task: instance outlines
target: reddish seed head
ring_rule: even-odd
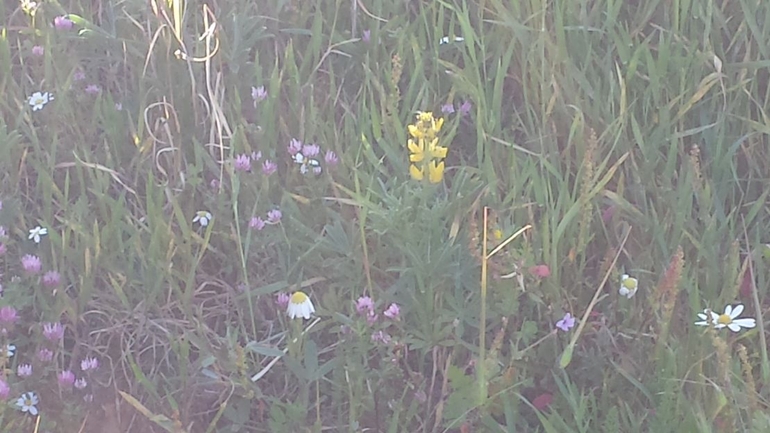
[[[529,268],[529,272],[534,276],[538,278],[546,278],[550,276],[551,274],[550,269],[547,265],[541,264],[540,265],[536,265]]]
[[[537,396],[532,402],[532,405],[538,410],[543,410],[547,408],[552,404],[553,398],[552,394],[546,392]]]

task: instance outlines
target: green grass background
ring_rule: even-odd
[[[41,392],[41,421],[7,408],[0,431],[76,431],[85,424],[126,431],[639,432],[770,432],[767,411],[770,373],[761,313],[767,312],[768,138],[770,3],[762,1],[659,0],[245,1],[43,1],[32,17],[12,0],[0,7],[0,220],[11,234],[2,267],[5,304],[19,308],[24,323],[10,335],[22,359],[36,348],[35,323],[61,320],[68,329],[59,363],[63,369],[86,350],[102,359],[94,404],[67,404],[67,395]],[[444,181],[436,187],[409,179],[406,127],[420,110],[440,115],[443,104],[471,103],[469,115],[447,114],[439,143],[450,148]],[[747,317],[757,317],[758,328],[736,334],[693,326],[698,311],[743,302]],[[341,163],[318,176],[301,175],[285,149],[292,137],[336,152]],[[64,281],[55,294],[26,279],[14,282],[21,256],[34,250]],[[311,295],[320,321],[291,321],[275,306],[275,293],[300,289]],[[379,312],[395,301],[401,306],[401,321],[370,326],[355,313],[354,301],[371,295]],[[484,298],[480,276],[484,208],[489,208],[489,250],[526,225],[532,226],[490,258]],[[231,160],[254,151],[279,164],[277,174],[234,172]],[[280,208],[283,222],[258,231],[248,228],[249,218]],[[617,295],[621,273],[638,277],[640,290],[632,300]],[[554,324],[568,311],[583,322],[580,331],[556,332]],[[26,100],[34,91],[51,91],[56,99],[35,113]],[[25,236],[38,224],[50,231],[37,248]],[[72,31],[55,30],[52,19],[65,13],[75,22]],[[204,229],[191,221],[199,210],[211,211],[214,220]],[[548,265],[551,275],[540,280],[527,271],[538,263]],[[387,331],[393,339],[387,346],[370,340],[374,331]],[[251,86],[264,86],[269,97],[253,104]],[[537,411],[532,402],[546,394],[553,402]],[[87,83],[101,86],[96,96],[83,92]],[[570,364],[560,367],[563,353],[572,347]],[[17,359],[5,365],[11,384]],[[45,47],[41,58],[30,54],[33,45]]]

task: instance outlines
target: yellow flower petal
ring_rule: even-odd
[[[443,125],[444,121],[444,118],[440,118],[432,124],[432,127],[434,134],[437,134],[440,130]]]
[[[433,116],[432,112],[418,112],[417,117],[418,121],[421,122],[429,123],[433,121]]]
[[[417,139],[423,138],[424,136],[424,132],[415,125],[410,124],[409,126],[408,124],[408,131],[411,136]]]
[[[429,176],[429,181],[432,183],[439,183],[443,178],[443,176],[445,165],[443,161],[438,164],[433,160],[428,166]]]
[[[409,152],[411,152],[410,159],[411,162],[418,162],[422,161],[425,157],[424,144],[424,140],[419,140],[419,145],[409,138],[408,143]]]
[[[442,159],[446,157],[448,150],[446,147],[438,146],[438,138],[436,138],[428,145],[429,153],[431,158],[435,158]]]
[[[423,170],[412,163],[410,166],[410,174],[413,179],[418,181],[423,179]]]

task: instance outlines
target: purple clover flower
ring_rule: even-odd
[[[242,154],[237,156],[233,163],[233,166],[236,171],[247,172],[251,170],[251,159],[247,154]]]

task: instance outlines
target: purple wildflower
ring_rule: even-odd
[[[91,95],[95,95],[99,93],[101,89],[98,85],[94,84],[90,84],[86,86],[84,90],[87,94]]]
[[[43,47],[39,45],[36,45],[32,47],[31,51],[32,55],[37,56],[43,56],[44,52],[44,48]]]
[[[59,385],[65,388],[70,388],[74,384],[75,380],[75,375],[69,370],[64,370],[57,375]]]
[[[328,167],[331,168],[335,167],[338,163],[339,161],[338,157],[334,151],[328,150],[325,153],[324,159]]]
[[[28,254],[22,257],[22,266],[25,272],[31,274],[35,274],[39,273],[42,267],[41,261],[39,257],[32,255]]]
[[[285,292],[281,292],[276,295],[276,299],[275,301],[277,305],[280,309],[286,309],[288,306],[290,300],[290,296],[286,293]]]
[[[387,317],[392,320],[398,320],[400,315],[400,310],[399,306],[395,303],[393,303],[384,311],[383,315]]]
[[[57,30],[61,30],[65,31],[70,30],[73,26],[73,22],[66,16],[57,16],[54,20],[54,25]]]
[[[77,82],[77,81],[81,81],[85,79],[86,77],[85,73],[82,71],[76,71],[73,75],[73,80]]]
[[[30,377],[32,374],[32,366],[29,364],[20,364],[17,368],[17,376],[22,377]]]
[[[289,152],[291,156],[293,156],[302,151],[303,146],[302,142],[296,139],[292,138],[289,145],[288,146],[288,152]]]
[[[448,103],[441,106],[441,110],[443,114],[451,114],[455,112],[454,104]]]
[[[265,221],[269,224],[278,224],[281,220],[282,216],[282,212],[278,209],[273,209],[268,212],[267,217],[267,221]]]
[[[367,30],[364,30],[362,36],[362,41],[366,43],[368,43],[370,42],[371,34],[371,30]]]
[[[0,324],[5,325],[12,325],[18,320],[18,316],[17,311],[14,307],[10,306],[5,306],[0,309]]]
[[[98,360],[96,358],[92,357],[85,357],[81,362],[81,370],[84,371],[95,370],[98,368],[99,364]]]
[[[81,390],[87,387],[87,383],[86,379],[81,377],[82,378],[77,379],[74,383],[75,388]]]
[[[233,164],[235,171],[242,171],[246,172],[251,170],[251,160],[249,156],[245,154],[240,154],[242,155],[237,156]]]
[[[379,316],[377,314],[372,311],[366,316],[367,324],[370,325],[370,326],[376,323]]]
[[[55,271],[48,271],[43,275],[42,280],[43,285],[49,288],[52,288],[58,286],[61,278],[59,273]]]
[[[64,334],[64,330],[61,324],[57,322],[57,323],[44,323],[43,334],[47,340],[54,342],[57,342],[62,339]]]
[[[320,147],[316,144],[307,144],[302,147],[302,153],[305,157],[309,158],[313,158],[320,154]]]
[[[252,86],[251,91],[251,95],[255,105],[255,107],[257,103],[262,101],[266,99],[268,95],[264,87],[265,86],[261,86],[257,87]]]
[[[45,362],[50,362],[53,358],[54,353],[50,350],[45,348],[38,350],[37,356],[40,361]]]
[[[363,315],[370,315],[374,310],[374,302],[369,296],[364,296],[359,298],[356,302],[355,307],[358,314]]]
[[[571,316],[571,313],[567,312],[561,320],[560,320],[556,323],[556,327],[560,329],[565,332],[570,330],[575,324],[575,318]]]
[[[277,171],[277,164],[273,162],[268,159],[267,159],[263,162],[262,167],[262,171],[264,175],[269,176]]]
[[[465,100],[461,106],[459,108],[459,112],[461,116],[465,116],[469,114],[472,108],[472,105],[470,101],[466,100]]]
[[[259,231],[263,229],[264,229],[266,223],[265,222],[261,217],[252,217],[249,222],[249,227],[253,229],[255,229]]]
[[[390,335],[385,332],[381,330],[372,334],[371,340],[376,343],[388,344],[391,340],[391,339]]]

